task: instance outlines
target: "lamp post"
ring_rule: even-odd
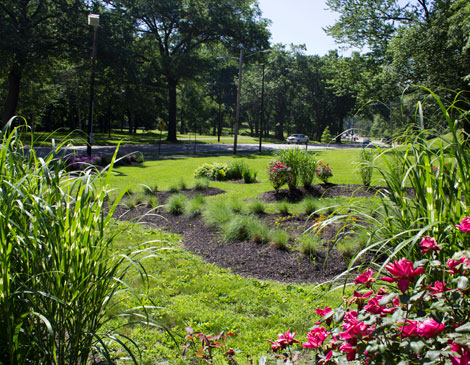
[[[239,70],[238,85],[237,92],[236,107],[236,111],[234,129],[234,139],[233,154],[237,154],[237,144],[238,136],[240,121],[240,101],[241,97],[242,79],[242,71],[243,57],[247,58],[255,55],[261,53],[271,53],[271,50],[263,50],[257,51],[246,56],[244,56],[243,48],[241,46],[239,56],[238,61],[239,59]],[[232,57],[218,57],[217,60],[220,60],[228,58],[234,58]]]
[[[88,25],[93,26],[94,31],[93,38],[92,54],[91,71],[90,88],[89,111],[88,123],[87,134],[88,134],[87,141],[87,155],[91,156],[92,152],[93,136],[93,125],[94,103],[94,86],[95,76],[96,50],[97,37],[99,24],[99,15],[95,14],[88,14]]]
[[[261,154],[262,150],[262,139],[264,123],[264,90],[265,70],[265,65],[266,64],[263,63],[259,64],[262,68],[262,80],[261,101],[260,120],[258,128],[259,138],[259,151]]]

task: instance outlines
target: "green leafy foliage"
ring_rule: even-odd
[[[120,335],[110,328],[106,334],[102,327],[109,318],[106,313],[120,314],[118,302],[128,295],[130,286],[125,283],[126,275],[131,268],[143,267],[137,260],[152,252],[152,246],[145,252],[128,248],[118,251],[111,250],[114,236],[126,228],[117,226],[112,217],[121,196],[108,205],[109,191],[105,188],[97,188],[97,180],[103,176],[90,169],[74,174],[68,173],[63,160],[57,158],[57,150],[41,159],[37,156],[34,149],[24,151],[18,137],[19,129],[10,130],[10,123],[0,134],[2,148],[0,152],[0,204],[2,215],[0,222],[0,327],[0,363],[26,363],[88,364],[92,352],[110,362],[114,361],[106,348],[106,343],[119,343]],[[137,297],[133,308],[127,314],[139,316],[144,321],[149,321],[141,300]],[[128,353],[130,357],[135,359],[134,354]]]

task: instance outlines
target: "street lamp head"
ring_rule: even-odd
[[[88,17],[88,25],[90,25],[94,27],[98,27],[99,25],[99,17],[101,17],[97,14],[89,14]]]

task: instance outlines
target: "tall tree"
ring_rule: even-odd
[[[173,0],[105,0],[123,13],[133,17],[138,31],[145,37],[152,39],[157,45],[159,49],[158,57],[159,65],[166,79],[168,92],[168,140],[176,141],[177,86],[181,79],[193,77],[203,65],[199,51],[203,45],[222,41],[227,44],[242,44],[248,48],[265,48],[268,43],[269,34],[266,27],[266,22],[261,18],[261,14],[255,0],[185,0],[181,1]]]
[[[4,64],[7,74],[7,93],[3,108],[2,119],[4,125],[16,112],[20,96],[21,80],[26,68],[59,54],[65,54],[70,50],[72,45],[82,43],[75,41],[82,37],[86,28],[86,6],[82,0],[1,0],[0,5],[0,62]]]

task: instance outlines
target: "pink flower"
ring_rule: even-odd
[[[460,345],[455,342],[453,342],[451,351],[460,355],[460,357],[456,356],[453,356],[449,355],[452,365],[470,365],[470,351],[469,347]]]
[[[427,236],[425,237],[424,237],[419,246],[421,250],[421,254],[423,254],[429,251],[436,251],[440,250],[440,248],[437,244],[435,239],[431,237]]]
[[[324,359],[319,360],[318,362],[319,364],[323,364],[329,362],[330,359],[332,358],[333,352],[334,351],[330,350]]]
[[[392,277],[383,277],[382,280],[389,282],[398,282],[398,288],[404,293],[408,288],[410,283],[414,277],[421,275],[424,271],[424,267],[419,267],[415,270],[411,261],[410,261],[403,258],[398,261],[395,260],[393,264],[386,265],[386,269],[392,274]]]
[[[347,359],[348,361],[352,361],[355,360],[356,354],[357,349],[350,343],[349,342],[345,342],[340,348],[339,350],[347,353]]]
[[[458,260],[450,259],[447,262],[447,266],[448,266],[450,270],[448,271],[452,274],[458,273],[460,272],[462,268],[460,266],[461,264],[470,265],[470,261],[465,255]]]
[[[290,331],[289,329],[288,331],[283,334],[278,334],[278,336],[279,340],[286,341],[287,345],[291,345],[295,343],[299,343],[300,342],[294,339],[294,338],[296,334],[296,332],[295,332],[291,334]]]
[[[295,332],[291,334],[289,329],[288,331],[283,334],[278,334],[278,340],[274,341],[268,339],[266,340],[272,344],[271,349],[275,352],[283,349],[290,345],[300,342],[294,339],[294,338],[296,334]]]
[[[317,327],[313,329],[308,333],[307,334],[307,341],[309,341],[304,343],[301,345],[305,348],[318,348],[322,346],[324,341],[330,334],[330,332],[326,332],[325,328],[323,327]]]
[[[435,295],[439,293],[443,293],[443,292],[451,289],[452,288],[447,288],[445,282],[436,281],[434,285],[435,286],[429,286],[428,289],[429,290],[431,291],[430,295]]]
[[[445,327],[443,323],[439,323],[437,322],[433,319],[427,319],[422,322],[418,324],[417,329],[418,335],[423,336],[427,338],[432,338],[434,337],[445,330]]]
[[[459,225],[455,225],[460,231],[465,232],[470,232],[470,217],[466,217],[461,220],[461,224]]]
[[[317,308],[315,312],[318,315],[322,317],[324,317],[326,314],[331,312],[333,310],[328,306],[323,309]],[[327,319],[326,322],[327,325],[331,325],[330,324],[332,320],[332,319],[331,317]],[[319,322],[314,323],[316,324],[320,324],[320,320]]]
[[[375,282],[375,279],[373,279],[373,273],[371,269],[368,269],[363,272],[363,273],[358,275],[355,279],[354,283],[357,284],[366,284],[367,288],[370,288],[372,282]]]
[[[418,334],[418,321],[406,320],[405,324],[402,328],[402,332],[401,333],[403,338],[409,337],[412,336],[417,336]]]

